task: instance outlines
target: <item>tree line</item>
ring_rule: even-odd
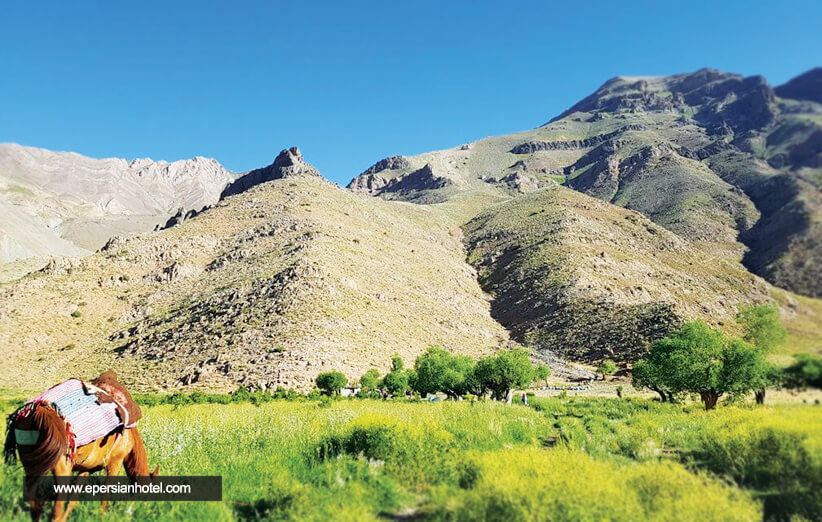
[[[767,389],[778,387],[799,388],[822,387],[822,357],[806,354],[797,355],[794,364],[786,368],[779,368],[768,361],[768,355],[787,339],[787,331],[780,322],[778,307],[771,305],[741,306],[736,318],[741,330],[741,337],[730,336],[700,320],[686,323],[675,333],[653,344],[646,355],[633,365],[632,376],[634,388],[654,390],[663,402],[675,402],[689,394],[697,394],[707,410],[714,409],[722,397],[729,396],[735,398],[753,392],[757,404],[764,403]],[[476,360],[469,357],[452,354],[439,347],[433,347],[416,359],[413,369],[405,369],[402,358],[395,354],[390,371],[383,376],[375,367],[369,370],[359,379],[361,397],[400,397],[412,392],[423,397],[432,394],[441,393],[452,399],[468,396],[490,397],[496,400],[507,400],[512,390],[528,388],[535,381],[547,379],[551,371],[545,364],[533,364],[528,350],[518,347]],[[338,394],[348,383],[346,376],[337,370],[318,375],[316,386],[328,394]],[[595,370],[604,378],[616,372],[617,367],[613,361],[603,360]]]
[[[392,358],[391,370],[382,377],[375,367],[367,371],[360,379],[360,396],[369,397],[404,396],[408,393],[415,393],[425,397],[431,394],[442,393],[452,400],[467,396],[483,397],[488,396],[496,400],[507,400],[512,390],[528,388],[533,382],[547,379],[551,375],[548,365],[532,363],[529,351],[523,348],[513,348],[475,361],[471,357],[452,354],[440,347],[432,347],[417,358],[412,369],[405,369],[402,358],[396,355]],[[329,394],[338,394],[348,383],[346,376],[337,370],[320,374],[315,381],[317,387]]]

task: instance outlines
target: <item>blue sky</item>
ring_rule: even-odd
[[[615,75],[661,75],[695,70],[707,66],[744,74],[761,74],[776,85],[822,62],[822,2],[697,2],[685,3],[561,2],[358,2],[200,2],[155,2],[7,2],[0,15],[0,140],[100,157],[179,159],[197,155],[214,157],[231,170],[241,171],[269,164],[280,149],[294,145],[329,178],[342,184],[380,158],[392,154],[414,154],[541,125]]]

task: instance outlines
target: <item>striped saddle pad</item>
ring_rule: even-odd
[[[31,401],[36,402],[40,401],[52,404],[69,425],[71,431],[74,435],[76,448],[82,446],[105,436],[123,424],[115,404],[110,402],[100,402],[96,394],[89,391],[84,382],[78,379],[71,379],[54,386]]]

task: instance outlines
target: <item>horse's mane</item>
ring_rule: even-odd
[[[19,456],[27,476],[42,476],[48,473],[54,466],[60,457],[66,455],[69,442],[65,422],[53,407],[44,403],[37,403],[29,416],[11,421],[8,426],[9,431],[4,452],[8,450],[10,436],[13,440],[15,427],[35,429],[39,431],[38,443],[34,445],[17,445]]]

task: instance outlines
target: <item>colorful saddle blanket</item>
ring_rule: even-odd
[[[120,413],[116,404],[112,402],[101,402],[96,394],[88,388],[84,382],[78,379],[71,379],[54,386],[34,399],[29,403],[44,402],[52,404],[67,423],[71,432],[74,436],[75,446],[80,447],[107,435],[123,424]]]

